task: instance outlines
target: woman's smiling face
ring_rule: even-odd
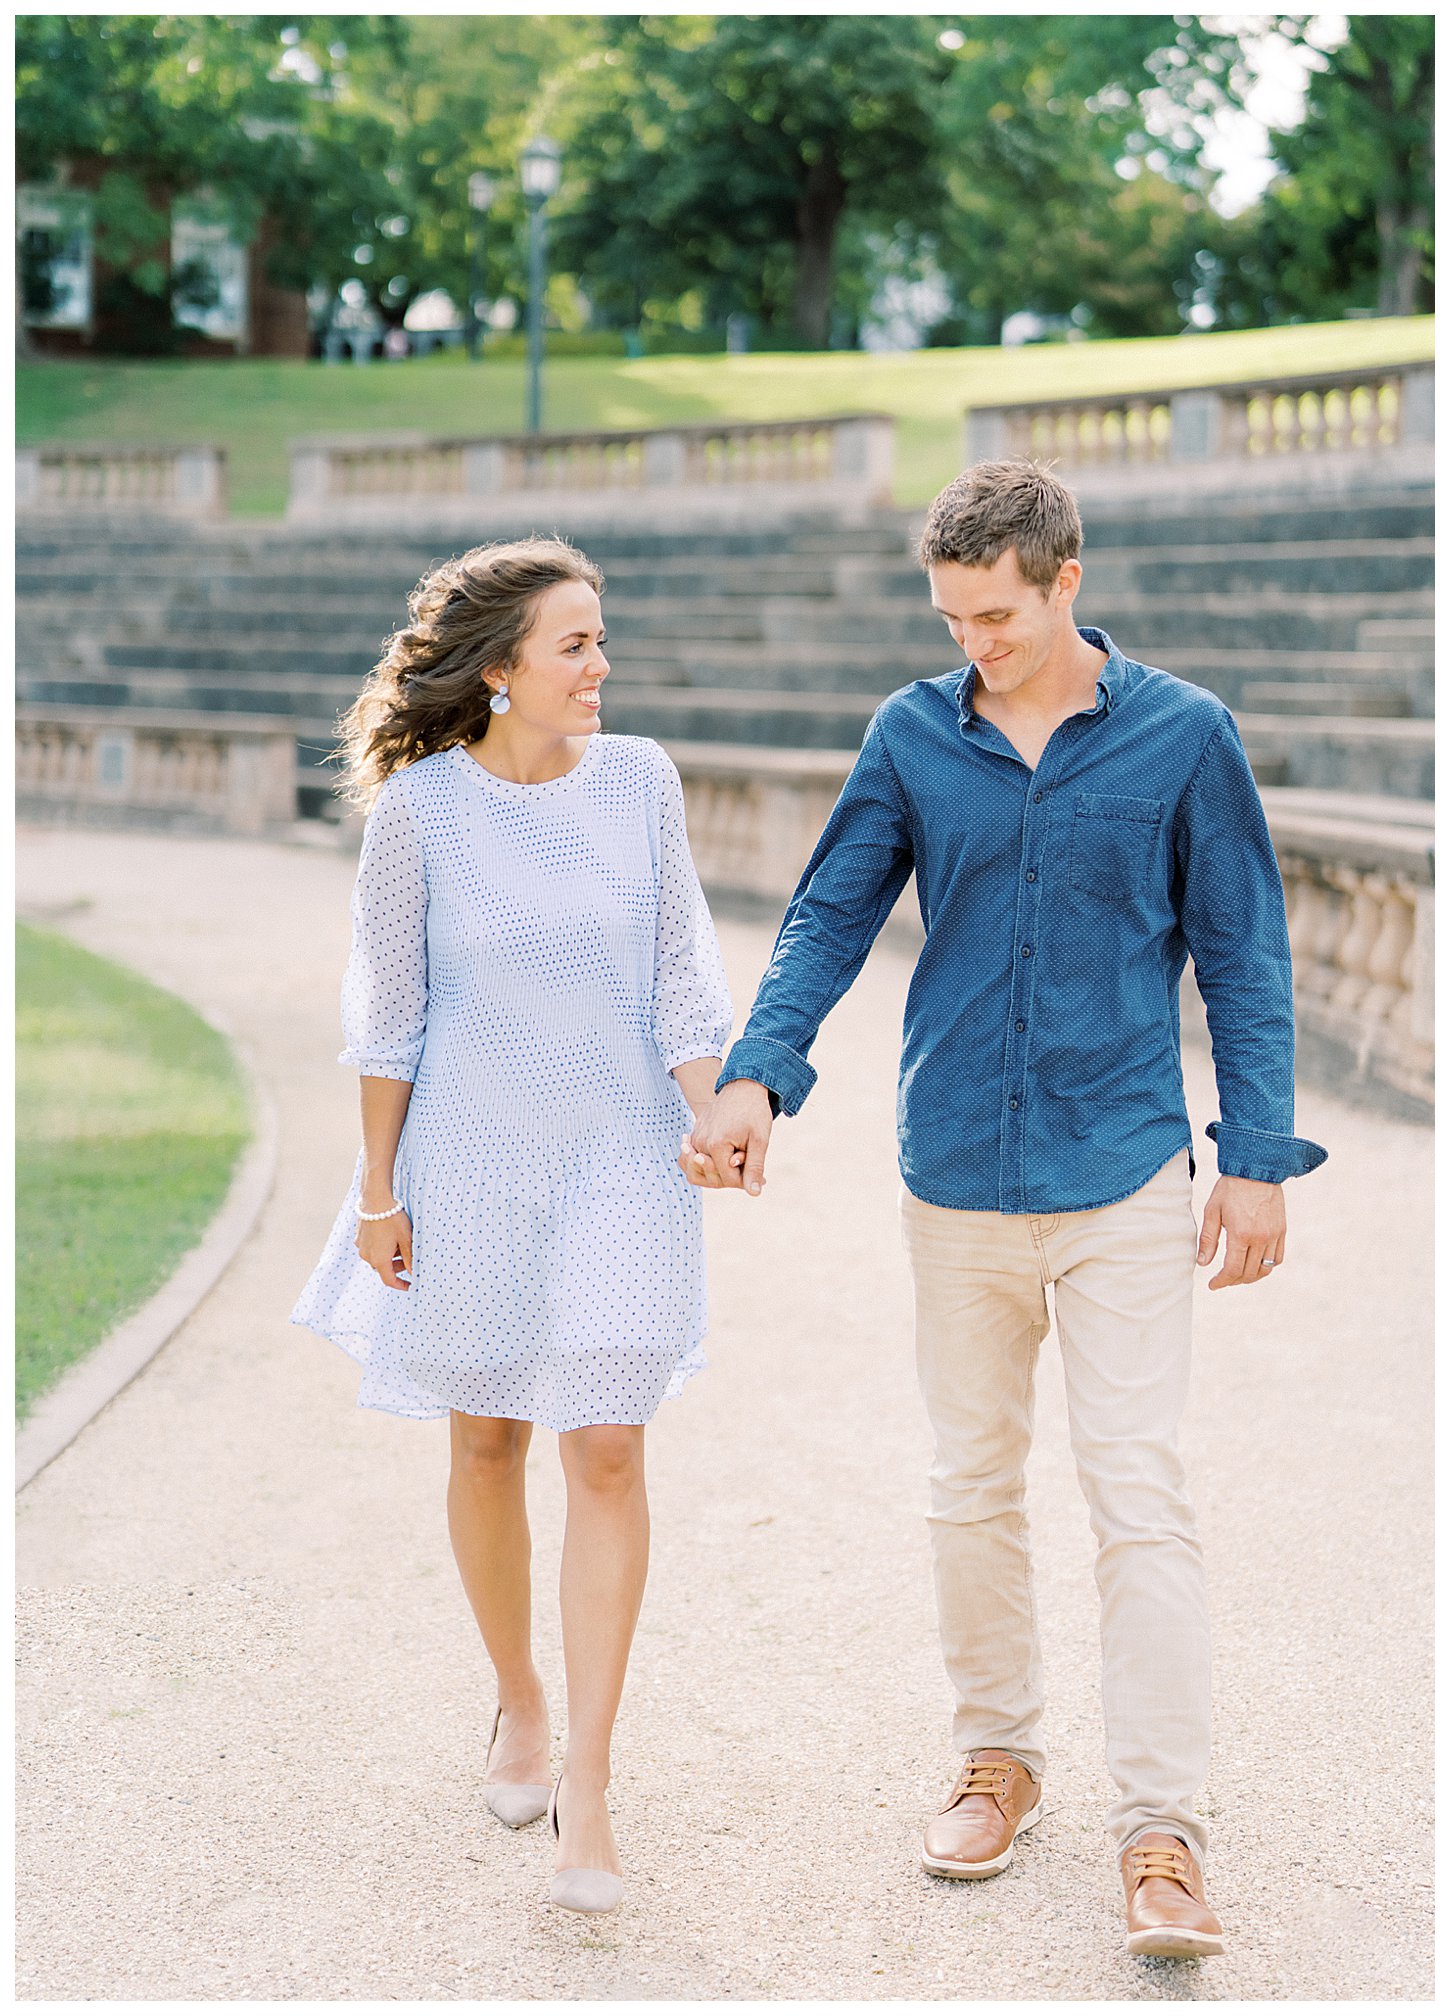
[[[507,686],[512,724],[546,736],[575,737],[596,733],[599,723],[599,689],[610,668],[602,649],[606,636],[599,597],[588,583],[571,580],[554,585],[539,597],[534,621],[513,669],[504,676],[490,675],[489,684],[496,689]]]

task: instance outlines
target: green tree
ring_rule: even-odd
[[[617,315],[638,314],[644,298],[704,286],[713,312],[749,309],[770,329],[788,328],[808,348],[828,341],[844,220],[921,230],[934,223],[942,196],[933,129],[934,96],[945,69],[934,22],[924,17],[837,15],[804,17],[620,17],[604,22],[605,46],[580,63],[557,97],[570,179],[555,234],[559,250],[592,294]]]
[[[1300,46],[1310,63],[1303,115],[1295,126],[1270,135],[1280,171],[1255,206],[1233,219],[1211,219],[1202,254],[1205,290],[1223,326],[1253,326],[1299,319],[1328,319],[1354,309],[1386,315],[1425,312],[1433,306],[1433,20],[1431,16],[1348,16],[1345,38],[1330,50],[1318,46],[1322,28],[1317,18],[1266,16],[1265,28]],[[1252,82],[1252,68],[1240,63],[1220,83],[1220,102],[1241,103]]]
[[[64,163],[100,163],[93,205],[97,252],[116,272],[109,286],[126,294],[145,348],[165,347],[175,282],[161,256],[171,198],[203,189],[244,239],[268,215],[281,226],[269,253],[269,273],[278,284],[335,290],[347,279],[359,281],[386,321],[400,321],[415,296],[438,286],[463,300],[471,262],[468,174],[489,165],[500,171],[498,208],[489,221],[485,292],[524,295],[523,208],[512,167],[553,78],[599,38],[594,20],[520,16],[37,16],[17,20],[17,139],[21,177],[45,181]]]
[[[937,118],[948,193],[939,251],[973,341],[997,342],[1005,316],[1020,309],[1073,317],[1086,334],[1117,335],[1174,333],[1182,326],[1199,278],[1193,259],[1208,226],[1196,120],[1211,102],[1236,53],[1231,37],[1174,17],[1074,15],[1038,17],[960,17]],[[1151,132],[1146,112],[1150,101],[1157,115]]]
[[[461,302],[467,295],[473,229],[466,188],[474,170],[493,169],[499,191],[485,228],[486,268],[480,277],[485,294],[524,297],[526,285],[523,239],[524,209],[515,172],[516,157],[554,77],[597,38],[593,21],[531,16],[392,16],[387,36],[371,33],[368,21],[348,53],[347,88],[351,113],[387,136],[380,167],[385,196],[354,206],[350,238],[312,276],[332,288],[351,277],[360,281],[386,320],[398,322],[417,295],[441,287]]]
[[[1350,16],[1346,39],[1329,52],[1318,52],[1307,90],[1304,120],[1295,130],[1275,135],[1275,150],[1287,179],[1273,190],[1269,207],[1275,225],[1276,236],[1309,252],[1302,280],[1306,290],[1354,295],[1367,281],[1373,285],[1373,306],[1380,315],[1407,315],[1433,306],[1433,148],[1434,18],[1430,15]],[[1311,24],[1285,19],[1280,27],[1308,48]]]
[[[17,160],[20,178],[45,181],[71,165],[94,173],[93,224],[97,254],[116,271],[115,285],[135,306],[156,304],[142,339],[154,346],[169,328],[169,298],[176,284],[163,255],[171,200],[206,191],[212,208],[246,239],[267,215],[283,225],[269,254],[269,275],[281,285],[305,286],[318,270],[340,262],[355,235],[359,196],[370,214],[383,202],[390,136],[387,126],[352,101],[343,67],[342,27],[367,40],[386,40],[389,24],[300,17],[293,25],[258,17],[29,15],[16,18]]]

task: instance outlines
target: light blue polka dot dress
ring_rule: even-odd
[[[394,1167],[394,1194],[412,1219],[411,1287],[391,1290],[355,1251],[361,1151],[347,1197],[290,1318],[343,1346],[364,1367],[358,1403],[420,1420],[458,1411],[530,1421],[560,1432],[600,1423],[643,1423],[704,1364],[705,1305],[702,1200],[675,1162],[691,1114],[670,1070],[686,1060],[722,1055],[733,1016],[720,951],[689,851],[679,777],[663,749],[646,738],[595,733],[574,770],[550,782],[524,786],[493,777],[460,744],[390,775],[367,818],[352,907],[353,945],[343,984],[344,1061],[366,1074],[413,1082]]]

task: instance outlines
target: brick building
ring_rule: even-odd
[[[304,358],[310,353],[307,299],[301,290],[280,287],[267,278],[266,263],[280,227],[269,217],[245,243],[204,191],[181,194],[150,186],[145,192],[150,205],[169,219],[169,230],[144,256],[161,264],[169,280],[167,295],[158,296],[137,288],[128,271],[109,264],[95,250],[94,203],[104,164],[80,160],[51,183],[22,184],[17,188],[16,215],[20,317],[33,348],[45,355],[76,355],[96,350],[206,357],[263,356]]]

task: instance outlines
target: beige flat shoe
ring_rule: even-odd
[[[490,1809],[503,1823],[512,1828],[522,1827],[542,1817],[549,1808],[550,1788],[546,1785],[502,1783],[489,1784],[485,1775],[484,1796]],[[496,1712],[485,1760],[486,1774],[501,1720],[501,1707]]]
[[[550,1903],[561,1908],[588,1913],[603,1913],[615,1910],[622,1900],[623,1878],[609,1871],[578,1867],[555,1871],[550,1883]],[[560,1781],[556,1781],[548,1801],[548,1816],[552,1835],[558,1840],[557,1800]]]

